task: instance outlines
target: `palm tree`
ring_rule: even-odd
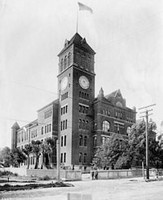
[[[32,145],[30,144],[26,144],[23,149],[23,151],[27,157],[27,169],[29,169],[29,167],[30,161],[29,156],[32,151]]]
[[[39,162],[39,158],[41,154],[41,141],[37,140],[38,141],[33,141],[31,142],[32,148],[32,152],[36,157],[35,167],[33,168],[37,169],[38,167]]]
[[[48,137],[50,138],[46,138],[45,142],[45,146],[43,147],[45,147],[45,151],[47,155],[47,160],[46,164],[48,168],[51,167],[51,168],[54,166],[52,166],[56,161],[56,138],[52,138]]]

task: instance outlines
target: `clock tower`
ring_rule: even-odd
[[[59,58],[58,90],[59,96],[59,117],[60,142],[60,151],[61,165],[66,166],[86,166],[91,163],[92,155],[93,151],[92,150],[93,110],[92,104],[95,97],[95,84],[94,61],[94,57],[95,53],[93,49],[89,46],[85,39],[81,37],[77,32],[70,41],[66,40],[62,51],[58,54]]]

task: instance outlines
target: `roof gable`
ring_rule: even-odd
[[[115,98],[119,98],[123,99],[120,89],[119,89],[115,91],[110,94],[105,96],[106,99]]]
[[[95,54],[94,50],[90,47],[86,41],[86,39],[81,37],[77,32],[71,39],[70,41],[66,40],[65,39],[65,43],[64,47],[58,55],[59,56],[69,47],[73,44],[78,47],[84,50],[85,51],[89,52],[89,53],[94,55]]]

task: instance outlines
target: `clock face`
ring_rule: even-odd
[[[83,76],[82,75],[79,79],[79,83],[82,88],[84,89],[88,89],[89,87],[89,81],[87,77]]]
[[[66,77],[64,77],[61,82],[61,89],[62,91],[66,89],[68,82],[68,78]]]

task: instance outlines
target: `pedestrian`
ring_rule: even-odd
[[[92,179],[93,181],[94,178],[94,171],[93,169],[91,173]]]
[[[95,180],[99,179],[98,178],[98,171],[96,169],[95,173],[94,177],[95,175]]]

